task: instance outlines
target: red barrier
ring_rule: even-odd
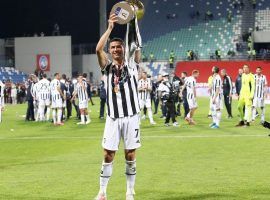
[[[213,66],[217,66],[221,69],[226,69],[228,74],[232,78],[233,82],[234,82],[238,74],[238,69],[243,67],[242,66],[246,64],[250,66],[251,72],[255,73],[256,69],[256,67],[261,66],[263,70],[263,75],[264,73],[267,77],[267,81],[268,79],[270,82],[270,61],[190,61],[188,62],[179,62],[177,63],[175,72],[178,76],[182,73],[181,72],[185,71],[190,75],[193,70],[196,69],[200,71],[200,75],[198,79],[198,82],[203,83],[207,83],[208,78],[211,74],[211,71]]]

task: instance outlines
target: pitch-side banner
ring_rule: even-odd
[[[37,57],[37,69],[40,71],[50,71],[50,55],[48,54],[38,54]]]

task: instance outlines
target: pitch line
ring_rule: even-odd
[[[250,135],[241,135],[237,134],[239,135],[163,135],[143,136],[140,138],[145,139],[179,139],[206,138],[237,138],[258,137],[256,138],[264,137],[268,137],[268,135],[254,135],[256,134]],[[10,138],[0,137],[0,140],[68,140],[85,139],[89,140],[102,139],[102,137],[92,136],[75,136],[67,137],[69,136],[44,137],[34,136],[32,137],[18,137]]]

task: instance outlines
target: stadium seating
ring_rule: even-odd
[[[14,68],[10,67],[0,67],[0,79],[1,81],[5,81],[9,80],[15,83],[21,83],[26,81],[27,79],[27,75],[23,72],[19,71]]]
[[[177,59],[184,59],[186,56],[186,51],[191,50],[195,51],[200,59],[209,59],[210,55],[214,53],[219,48],[222,53],[222,57],[226,56],[228,51],[231,50],[236,51],[236,45],[239,41],[240,36],[242,32],[241,27],[243,26],[242,21],[242,11],[239,7],[235,7],[232,0],[208,0],[204,1],[192,0],[187,0],[183,1],[177,0],[148,0],[146,4],[147,11],[142,23],[141,33],[144,40],[144,55],[148,56],[152,51],[158,60],[167,60],[171,50],[174,50],[177,56]],[[267,6],[270,6],[270,1],[262,0],[257,0],[256,18],[257,24],[260,22],[263,29],[270,29],[270,12]],[[213,20],[205,20],[205,13],[210,10],[213,15]],[[227,18],[229,11],[232,15],[230,23]]]

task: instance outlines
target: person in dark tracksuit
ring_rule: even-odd
[[[99,90],[100,102],[100,112],[99,117],[100,119],[104,119],[104,115],[106,100],[106,93],[104,80],[101,80],[101,82],[99,86]]]
[[[239,97],[240,94],[242,82],[242,79],[243,69],[240,68],[239,71],[239,73],[237,77],[235,83],[236,93]]]
[[[35,75],[31,74],[29,77],[29,78],[26,84],[27,91],[26,100],[28,103],[27,111],[25,120],[28,121],[35,121],[34,112],[34,105],[33,90]]]
[[[74,90],[74,88],[72,91],[71,85],[72,85],[70,80],[67,80],[65,84],[66,90],[66,105],[67,115],[67,119],[69,119],[72,115],[72,104],[71,102],[72,94]]]
[[[222,69],[221,71],[222,83],[223,93],[225,106],[228,114],[228,118],[232,118],[232,97],[233,87],[231,77],[227,75],[227,73],[225,69]]]
[[[238,75],[235,82],[236,93],[238,97],[239,98],[242,85],[242,78],[243,70],[244,69],[240,68],[238,74]],[[244,108],[244,114],[245,112],[245,106]]]

